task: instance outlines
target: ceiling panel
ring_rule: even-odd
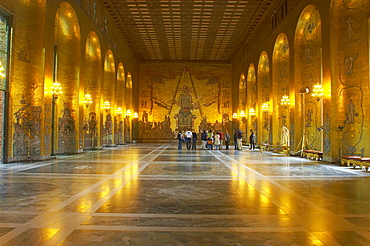
[[[273,0],[145,0],[104,0],[105,6],[110,9],[112,14],[119,17],[114,19],[120,27],[132,48],[138,56],[141,61],[192,61],[215,62],[231,62],[244,43]]]

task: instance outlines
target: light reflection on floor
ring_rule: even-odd
[[[177,144],[132,144],[70,156],[61,156],[53,160],[36,163],[19,163],[0,165],[0,245],[203,245],[370,245],[370,172],[331,164],[264,152],[244,150],[240,151],[177,150]]]

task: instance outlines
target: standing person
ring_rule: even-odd
[[[220,136],[220,145],[219,149],[221,150],[223,145],[224,138],[224,134],[221,129],[220,131],[219,129],[218,133]]]
[[[249,137],[250,145],[250,150],[255,149],[255,141],[256,141],[254,132],[251,130],[250,131],[251,133]]]
[[[213,135],[213,130],[209,130],[208,134],[208,138],[212,138],[213,140],[214,133]]]
[[[215,149],[218,150],[219,150],[220,146],[220,136],[218,132],[217,131],[214,137],[214,141]]]
[[[234,139],[234,150],[238,150],[237,136],[238,128],[235,128],[234,131],[234,137],[233,135]]]
[[[212,137],[208,137],[207,140],[207,148],[208,150],[212,150],[213,148],[213,138]]]
[[[243,135],[242,131],[238,128],[237,129],[237,140],[238,150],[242,150],[242,141]]]
[[[177,133],[178,145],[178,150],[182,150],[182,148],[183,136],[182,131],[179,131],[178,135]]]
[[[226,150],[230,149],[229,148],[229,147],[230,136],[227,130],[226,131],[225,136],[225,140],[224,138],[225,142]]]
[[[208,131],[206,130],[205,129],[201,135],[202,147],[202,149],[206,149],[207,147],[207,145]]]
[[[192,135],[192,150],[196,150],[196,146],[197,136],[197,132],[196,134],[195,130],[193,130]]]
[[[189,129],[187,132],[186,130],[185,136],[185,140],[187,149],[190,150],[191,148],[191,140],[193,135],[191,131]]]

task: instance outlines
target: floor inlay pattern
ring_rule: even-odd
[[[370,245],[370,173],[363,170],[265,152],[224,150],[177,150],[177,144],[151,144],[147,143],[119,146],[72,156],[61,156],[49,161],[29,163],[0,164],[0,245],[130,245],[178,246],[187,245],[295,245]]]

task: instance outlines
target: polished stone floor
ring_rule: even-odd
[[[35,163],[0,164],[0,245],[97,245],[186,246],[223,245],[247,246],[258,245],[268,246],[277,245],[289,246],[308,245],[370,245],[370,173],[363,170],[265,152],[245,150],[241,151],[227,150],[177,150],[177,143],[153,144],[132,144],[70,156],[59,156],[53,160]]]

